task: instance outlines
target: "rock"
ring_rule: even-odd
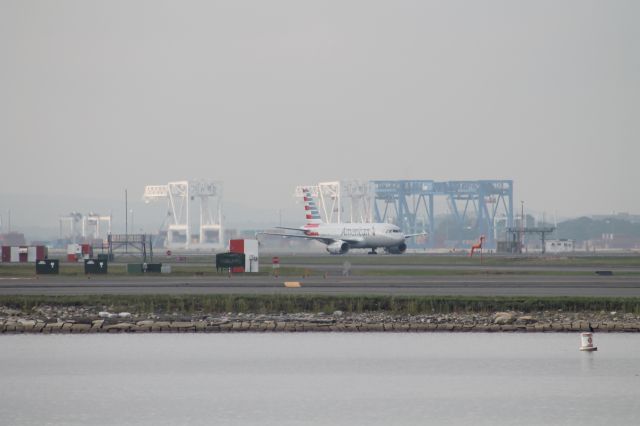
[[[105,311],[102,311],[98,313],[98,316],[101,318],[109,318],[111,314],[110,313]]]
[[[104,320],[96,320],[92,321],[92,328],[97,329],[101,328],[103,326],[104,322]]]
[[[127,331],[133,327],[134,325],[130,323],[119,323],[117,324],[111,325],[104,327],[104,330],[107,331],[113,330],[120,331]]]
[[[525,316],[522,316],[517,319],[517,321],[526,324],[534,324],[538,322],[538,320],[529,315]]]
[[[492,321],[496,324],[501,324],[499,325],[508,324],[512,324],[515,320],[515,318],[513,314],[506,312],[497,312],[494,316]]]
[[[26,328],[32,328],[36,325],[36,321],[34,320],[20,319],[16,322]]]
[[[170,327],[170,323],[167,321],[157,321],[153,323],[152,327],[152,331],[157,331],[168,330]]]
[[[49,332],[56,331],[61,329],[63,325],[63,323],[59,322],[54,322],[56,323],[49,322],[51,323],[47,323],[44,327],[44,330]]]
[[[131,313],[127,312],[120,312],[118,315],[119,318],[129,318],[133,315]]]
[[[344,316],[343,315],[343,311],[337,310],[333,312],[333,316],[340,317]]]
[[[175,321],[170,324],[170,328],[173,329],[184,331],[189,329],[193,330],[195,325],[191,322],[183,322]]]
[[[90,331],[91,329],[91,325],[87,324],[72,324],[70,329],[71,333],[85,333]]]
[[[398,331],[405,332],[409,331],[409,324],[403,323],[399,323],[394,326],[394,331]]]

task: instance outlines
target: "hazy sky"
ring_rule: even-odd
[[[295,208],[291,195],[294,185],[341,179],[514,179],[517,197],[533,209],[569,215],[626,211],[640,213],[640,1],[320,1],[44,1],[1,1],[0,11],[0,209],[8,208],[6,194],[61,194],[119,200],[126,186],[132,198],[140,198],[144,185],[200,177],[225,181],[225,201],[262,209]],[[61,211],[75,210],[74,206],[62,205]]]

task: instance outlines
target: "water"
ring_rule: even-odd
[[[625,334],[595,334],[595,342],[601,349],[595,353],[579,352],[579,334],[197,334],[148,335],[17,335],[0,337],[0,425],[414,425],[437,424],[523,425],[556,424],[568,425],[637,424],[640,414],[640,336]]]

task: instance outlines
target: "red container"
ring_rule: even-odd
[[[2,254],[2,262],[10,262],[11,260],[11,247],[9,246],[2,246],[2,250],[1,248]]]
[[[48,257],[48,250],[46,246],[36,246],[36,258],[39,259],[44,259]]]
[[[244,253],[244,239],[233,239],[229,241],[229,251],[232,253]],[[238,273],[245,272],[245,268],[243,267],[233,267],[232,270],[233,273]]]
[[[19,249],[19,261],[20,263],[24,263],[28,262],[28,247],[26,246],[20,246]]]

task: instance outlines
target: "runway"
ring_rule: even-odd
[[[640,275],[600,276],[594,274],[573,276],[551,275],[507,275],[487,276],[483,275],[413,276],[359,276],[343,277],[339,276],[303,278],[236,275],[230,278],[226,276],[182,277],[149,276],[77,277],[48,277],[11,279],[0,277],[0,295],[97,295],[104,294],[117,295],[190,294],[277,294],[365,295],[482,296],[542,296],[625,297],[640,297]],[[297,281],[301,283],[301,288],[284,288],[284,281]]]

